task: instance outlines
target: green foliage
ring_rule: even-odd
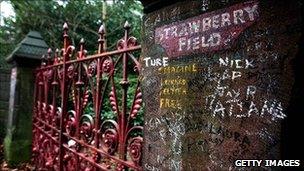
[[[86,49],[92,53],[97,50],[98,30],[100,26],[103,22],[106,24],[107,40],[108,47],[111,49],[115,48],[116,43],[123,35],[123,24],[127,19],[132,27],[131,34],[139,39],[140,35],[140,30],[142,10],[142,6],[138,1],[132,0],[108,2],[106,6],[106,19],[102,22],[103,1],[99,0],[70,0],[66,1],[56,0],[50,0],[42,1],[38,0],[28,1],[12,0],[10,1],[15,11],[15,18],[4,18],[5,24],[1,26],[0,33],[1,38],[0,40],[1,46],[0,57],[6,57],[13,50],[17,43],[19,43],[30,30],[35,30],[40,32],[47,43],[51,48],[62,48],[62,26],[64,22],[67,22],[69,26],[69,33],[72,44],[77,46],[81,38],[86,39]]]

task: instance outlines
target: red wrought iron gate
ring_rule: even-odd
[[[33,117],[33,143],[32,147],[33,155],[32,159],[34,164],[38,170],[65,170],[69,171],[76,170],[142,170],[140,165],[142,142],[143,144],[142,131],[143,127],[137,122],[142,106],[142,97],[138,75],[140,68],[140,64],[134,54],[135,51],[139,51],[142,48],[137,43],[136,38],[129,36],[130,25],[126,22],[124,26],[124,37],[117,42],[117,50],[106,52],[104,46],[105,38],[103,25],[99,28],[98,50],[97,54],[87,56],[84,47],[84,41],[80,40],[80,46],[78,52],[73,55],[74,48],[69,42],[68,27],[65,22],[63,29],[64,46],[60,53],[57,49],[52,58],[50,52],[36,71],[36,78],[34,98],[35,99]],[[133,72],[130,67],[134,68]]]

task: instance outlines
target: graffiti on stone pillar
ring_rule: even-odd
[[[288,44],[286,42],[299,35],[284,37],[284,41],[279,41],[283,28],[289,29],[282,24],[280,29],[277,23],[270,21],[279,19],[262,10],[268,10],[268,6],[257,1],[249,1],[210,11],[213,1],[204,1],[187,9],[204,7],[203,13],[199,13],[179,20],[167,18],[163,18],[155,24],[154,20],[166,10],[181,8],[182,3],[162,10],[147,17],[147,24],[151,24],[146,28],[149,38],[145,39],[147,46],[143,48],[144,52],[142,57],[144,94],[146,101],[145,130],[145,139],[146,143],[145,152],[149,154],[144,160],[145,169],[150,170],[235,170],[234,161],[240,159],[266,159],[279,156],[280,134],[281,121],[288,117],[286,111],[290,89],[285,87],[292,86],[294,80],[286,81],[285,76],[290,71],[285,69],[294,55],[289,48],[296,51],[297,47],[295,43]],[[187,12],[181,10],[178,15],[187,16]]]
[[[230,44],[239,36],[242,31],[254,23],[258,18],[258,3],[254,1],[250,2],[239,4],[223,9],[204,14],[194,17],[185,20],[180,22],[174,23],[160,27],[155,29],[155,42],[165,48],[167,53],[169,57],[175,57],[184,55],[188,55],[194,53],[212,51],[218,50],[229,47]]]

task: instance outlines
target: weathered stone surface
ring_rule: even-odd
[[[22,162],[29,161],[31,153],[32,125],[32,112],[33,90],[33,85],[34,81],[32,68],[20,68],[14,67],[12,71],[11,79],[10,102],[7,133],[4,141],[5,153],[5,158],[9,165],[12,166],[16,165]]]
[[[10,76],[10,70],[6,68],[5,69],[1,68],[1,64],[0,66],[0,139],[1,143],[5,136],[6,132],[7,119],[8,109],[9,94]]]
[[[145,170],[217,170],[240,169],[234,166],[235,159],[280,159],[281,153],[280,147],[281,137],[281,122],[288,118],[286,111],[290,104],[290,99],[294,82],[294,72],[291,64],[298,52],[298,45],[301,34],[300,29],[301,22],[300,3],[296,1],[287,2],[267,1],[258,2],[250,1],[190,1],[180,2],[145,15],[143,27],[142,82],[144,99],[146,105],[145,118],[145,141],[143,165]],[[211,25],[208,31],[203,30],[205,18],[222,21],[225,13],[230,14],[230,24],[219,27]],[[215,40],[209,37],[215,33],[219,34],[223,39],[217,44]],[[193,30],[193,21],[200,21],[197,32]],[[192,26],[182,33],[183,27],[188,27]]]

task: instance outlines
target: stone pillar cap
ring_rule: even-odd
[[[26,59],[37,60],[41,60],[41,56],[44,54],[46,54],[48,49],[48,45],[46,43],[43,39],[40,33],[36,31],[30,31],[26,36],[17,46],[14,50],[6,59],[6,60],[8,63],[12,63],[12,62],[20,59],[22,60]]]

